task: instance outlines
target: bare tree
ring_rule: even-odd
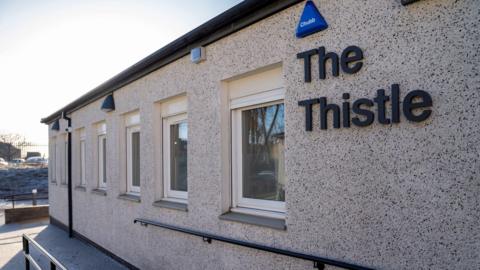
[[[8,134],[0,134],[0,156],[9,161],[15,158],[20,157],[21,153],[21,148],[26,146],[29,144],[26,140],[24,136],[17,134],[10,133]]]

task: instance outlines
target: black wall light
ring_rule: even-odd
[[[401,4],[405,6],[413,3],[418,1],[420,0],[401,0]]]
[[[113,94],[111,94],[107,96],[103,102],[101,108],[102,111],[106,112],[110,112],[115,110],[115,105],[114,101]]]
[[[57,119],[53,124],[51,128],[51,130],[59,131],[60,127],[59,120]]]

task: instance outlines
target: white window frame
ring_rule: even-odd
[[[186,192],[182,191],[172,190],[171,187],[171,170],[170,172],[171,164],[171,141],[170,132],[171,126],[177,124],[182,123],[186,123],[188,124],[187,113],[182,113],[176,115],[163,118],[163,148],[164,152],[163,161],[163,170],[164,174],[163,178],[164,188],[164,199],[173,201],[184,202],[188,199],[188,189]],[[188,185],[188,175],[187,177],[187,187]]]
[[[98,179],[97,185],[99,189],[106,189],[107,185],[107,179],[104,179],[104,169],[105,171],[105,177],[106,175],[106,169],[108,168],[104,168],[104,162],[103,157],[107,158],[106,157],[103,152],[103,140],[105,140],[105,144],[107,143],[106,138],[107,140],[106,133],[107,135],[106,124],[105,122],[97,124],[97,164],[98,162],[97,181]],[[107,145],[105,145],[105,150],[107,147]],[[107,162],[107,160],[105,160],[105,165]]]
[[[86,146],[84,138],[83,140],[80,140],[80,185],[82,186],[86,186]]]
[[[51,178],[51,182],[56,182],[56,167],[57,169],[56,162],[56,156],[57,146],[56,137],[55,137],[51,140],[50,145],[51,145],[50,149],[49,160],[49,165],[51,164],[50,168]]]
[[[127,148],[126,154],[127,156],[127,193],[129,193],[137,195],[140,193],[141,189],[141,179],[139,179],[139,186],[133,186],[132,170],[133,165],[132,158],[132,134],[138,132],[140,133],[140,125],[133,125],[135,126],[130,126],[126,128]],[[141,169],[140,171],[140,176],[141,174]]]
[[[107,179],[104,179],[104,169],[106,172],[106,168],[104,168],[104,159],[103,161],[104,155],[103,144],[105,139],[105,145],[106,143],[106,134],[100,134],[102,135],[98,135],[98,187],[101,189],[105,189],[107,185]]]
[[[82,131],[80,131],[79,151],[80,165],[80,186],[86,186],[86,150],[85,133],[83,129]]]
[[[61,163],[61,158],[60,143],[61,142],[57,141],[55,143],[55,173],[54,171],[56,181],[60,182],[61,183],[62,172],[61,171],[62,166]]]
[[[277,104],[284,104],[284,88],[278,88],[272,90],[237,98],[230,101],[231,114],[232,146],[232,160],[231,164],[232,174],[232,207],[231,211],[272,217],[275,218],[285,218],[285,213],[286,209],[285,202],[245,198],[243,196],[243,180],[242,171],[243,167],[242,156],[243,151],[242,146],[242,111],[269,106]]]
[[[63,169],[64,169],[63,173],[62,184],[67,184],[68,182],[68,138],[67,134],[65,137],[64,148],[64,164]]]

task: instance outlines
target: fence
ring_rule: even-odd
[[[39,202],[39,200],[48,200],[48,192],[42,192],[40,193],[34,192],[30,193],[25,193],[8,195],[1,197],[0,196],[0,200],[4,200],[7,202],[11,202],[12,208],[15,208],[15,202],[18,202],[31,201],[33,206],[37,205]]]
[[[34,156],[48,157],[48,145],[44,144],[38,144],[26,142],[0,142],[0,157],[8,161],[21,158],[25,159],[29,157]]]

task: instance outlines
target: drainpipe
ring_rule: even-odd
[[[69,237],[72,238],[73,236],[73,223],[72,202],[72,157],[71,153],[72,147],[72,143],[71,122],[71,118],[67,117],[65,112],[62,113],[62,118],[66,120],[67,120],[68,126],[66,130],[68,134],[68,159],[68,176],[68,229]]]

